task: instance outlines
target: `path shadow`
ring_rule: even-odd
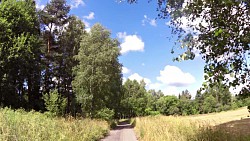
[[[244,119],[232,121],[225,123],[215,126],[216,129],[219,129],[227,132],[228,133],[233,134],[237,134],[242,133],[240,134],[250,135],[250,118],[246,118]]]
[[[197,140],[208,141],[250,141],[250,118],[246,118],[244,119],[232,121],[226,123],[220,124],[210,128],[205,128],[201,129],[199,133],[197,135]]]
[[[130,120],[129,119],[124,121],[118,122],[118,123],[116,127],[115,126],[114,130],[118,130],[127,129],[133,128],[133,126],[134,125],[130,124]]]

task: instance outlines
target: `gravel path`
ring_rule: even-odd
[[[126,122],[123,122],[119,123],[115,129],[110,131],[110,132],[109,136],[108,136],[100,141],[137,141],[133,128],[129,123],[125,121]]]

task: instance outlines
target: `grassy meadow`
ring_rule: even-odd
[[[204,115],[186,116],[160,116],[162,115],[137,118],[136,117],[136,122],[135,131],[137,135],[139,140],[144,141],[250,141],[250,118],[246,118],[249,114],[247,108],[245,107],[239,109],[225,112],[209,114]]]
[[[61,118],[51,118],[45,115],[38,112],[26,112],[22,110],[17,110],[15,111],[5,108],[0,110],[0,141],[26,141],[30,140],[43,141],[53,141],[57,140],[70,141],[93,141],[98,140],[108,133],[109,129],[108,123],[104,121],[88,119],[79,119],[67,118],[69,119]]]

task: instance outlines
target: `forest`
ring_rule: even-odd
[[[120,52],[119,41],[111,37],[110,31],[98,23],[91,28],[90,32],[86,32],[84,22],[77,17],[69,14],[70,7],[65,0],[52,0],[41,10],[36,9],[34,0],[17,1],[15,0],[3,0],[0,5],[0,101],[1,107],[10,107],[14,109],[22,108],[28,111],[33,110],[49,113],[54,116],[63,116],[67,115],[106,119],[107,120],[115,118],[143,116],[160,114],[167,115],[187,115],[216,112],[242,107],[250,104],[250,99],[245,96],[238,95],[234,96],[229,92],[229,87],[220,82],[208,87],[204,91],[198,90],[195,98],[191,98],[191,94],[188,90],[184,90],[178,97],[165,95],[160,91],[145,89],[146,85],[144,81],[128,80],[122,83],[122,65],[119,61]]]

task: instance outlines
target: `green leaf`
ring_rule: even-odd
[[[223,31],[224,30],[220,28],[219,30],[215,30],[215,35],[214,33],[215,37],[216,37],[220,35]]]

